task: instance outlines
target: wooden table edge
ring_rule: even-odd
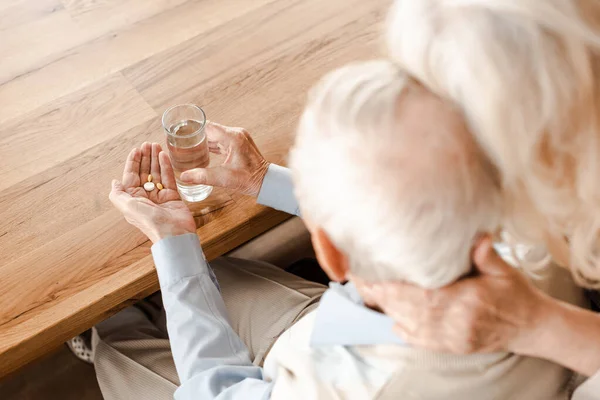
[[[13,343],[1,345],[6,338],[0,339],[0,379],[16,372],[24,366],[57,348],[66,341],[135,302],[157,291],[159,287],[151,254],[130,265],[138,265],[141,271],[117,290],[93,299],[88,305],[77,308],[67,317],[50,326],[44,328],[29,335],[24,335]],[[226,253],[292,217],[292,216],[272,209],[264,208],[256,214],[250,217],[234,230],[230,232],[225,232],[202,243],[203,249],[208,260],[211,260]],[[92,286],[92,288],[101,284],[115,275],[114,274]],[[40,313],[52,313],[53,306],[45,309]],[[202,226],[197,231],[201,237]],[[74,301],[70,298],[64,302]]]

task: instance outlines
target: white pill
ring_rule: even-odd
[[[154,190],[155,188],[155,184],[152,182],[145,182],[143,186],[146,191],[150,192]]]

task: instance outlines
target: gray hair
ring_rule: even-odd
[[[389,61],[371,61],[347,66],[331,72],[312,90],[300,123],[290,162],[295,178],[296,192],[303,214],[324,229],[336,246],[348,256],[354,274],[373,281],[402,280],[429,288],[445,286],[471,269],[470,252],[478,233],[495,231],[500,223],[501,209],[496,171],[483,155],[466,130],[458,113],[430,94],[428,101],[437,101],[434,107],[426,108],[435,115],[426,115],[422,121],[415,121],[415,116],[427,92]]]
[[[600,124],[600,0],[397,0],[390,14],[387,36],[389,52],[394,61],[436,93],[453,101],[464,111],[471,130],[482,147],[498,167],[502,180],[502,193],[505,210],[505,228],[516,242],[529,245],[546,245],[559,262],[570,265],[579,284],[600,287]]]

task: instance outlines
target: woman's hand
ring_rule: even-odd
[[[196,227],[192,214],[180,197],[176,186],[174,172],[168,155],[161,151],[160,145],[156,143],[144,143],[140,149],[134,148],[128,156],[125,167],[122,182],[114,180],[109,197],[112,203],[121,211],[128,222],[139,229],[154,243],[165,237],[189,233],[195,233]],[[162,184],[164,188],[160,191],[156,188],[148,193],[142,186],[147,180],[149,173],[153,177],[152,182]]]
[[[213,122],[208,122],[206,126],[206,133],[208,140],[209,150],[213,153],[226,155],[225,161],[219,167],[199,168],[187,171],[181,174],[180,178],[184,183],[209,185],[232,189],[247,195],[258,196],[264,178],[267,172],[269,164],[264,158],[248,132],[242,128],[227,127]]]
[[[505,351],[527,354],[537,336],[538,323],[544,314],[543,311],[549,298],[529,282],[524,275],[505,263],[495,252],[490,238],[484,238],[474,250],[473,258],[477,268],[477,276],[462,279],[446,287],[435,290],[429,290],[398,282],[391,283],[369,284],[358,279],[353,279],[359,291],[367,303],[379,307],[396,321],[395,332],[408,343],[420,347],[438,351],[463,354],[467,353]]]

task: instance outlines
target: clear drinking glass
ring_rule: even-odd
[[[179,193],[184,200],[191,202],[197,202],[206,199],[212,191],[212,186],[191,184],[185,184],[179,181],[180,174],[187,170],[197,168],[206,168],[209,164],[209,158],[208,141],[205,133],[206,117],[204,111],[198,106],[191,104],[174,105],[165,111],[162,118],[162,124],[165,131],[168,150],[174,170]]]

